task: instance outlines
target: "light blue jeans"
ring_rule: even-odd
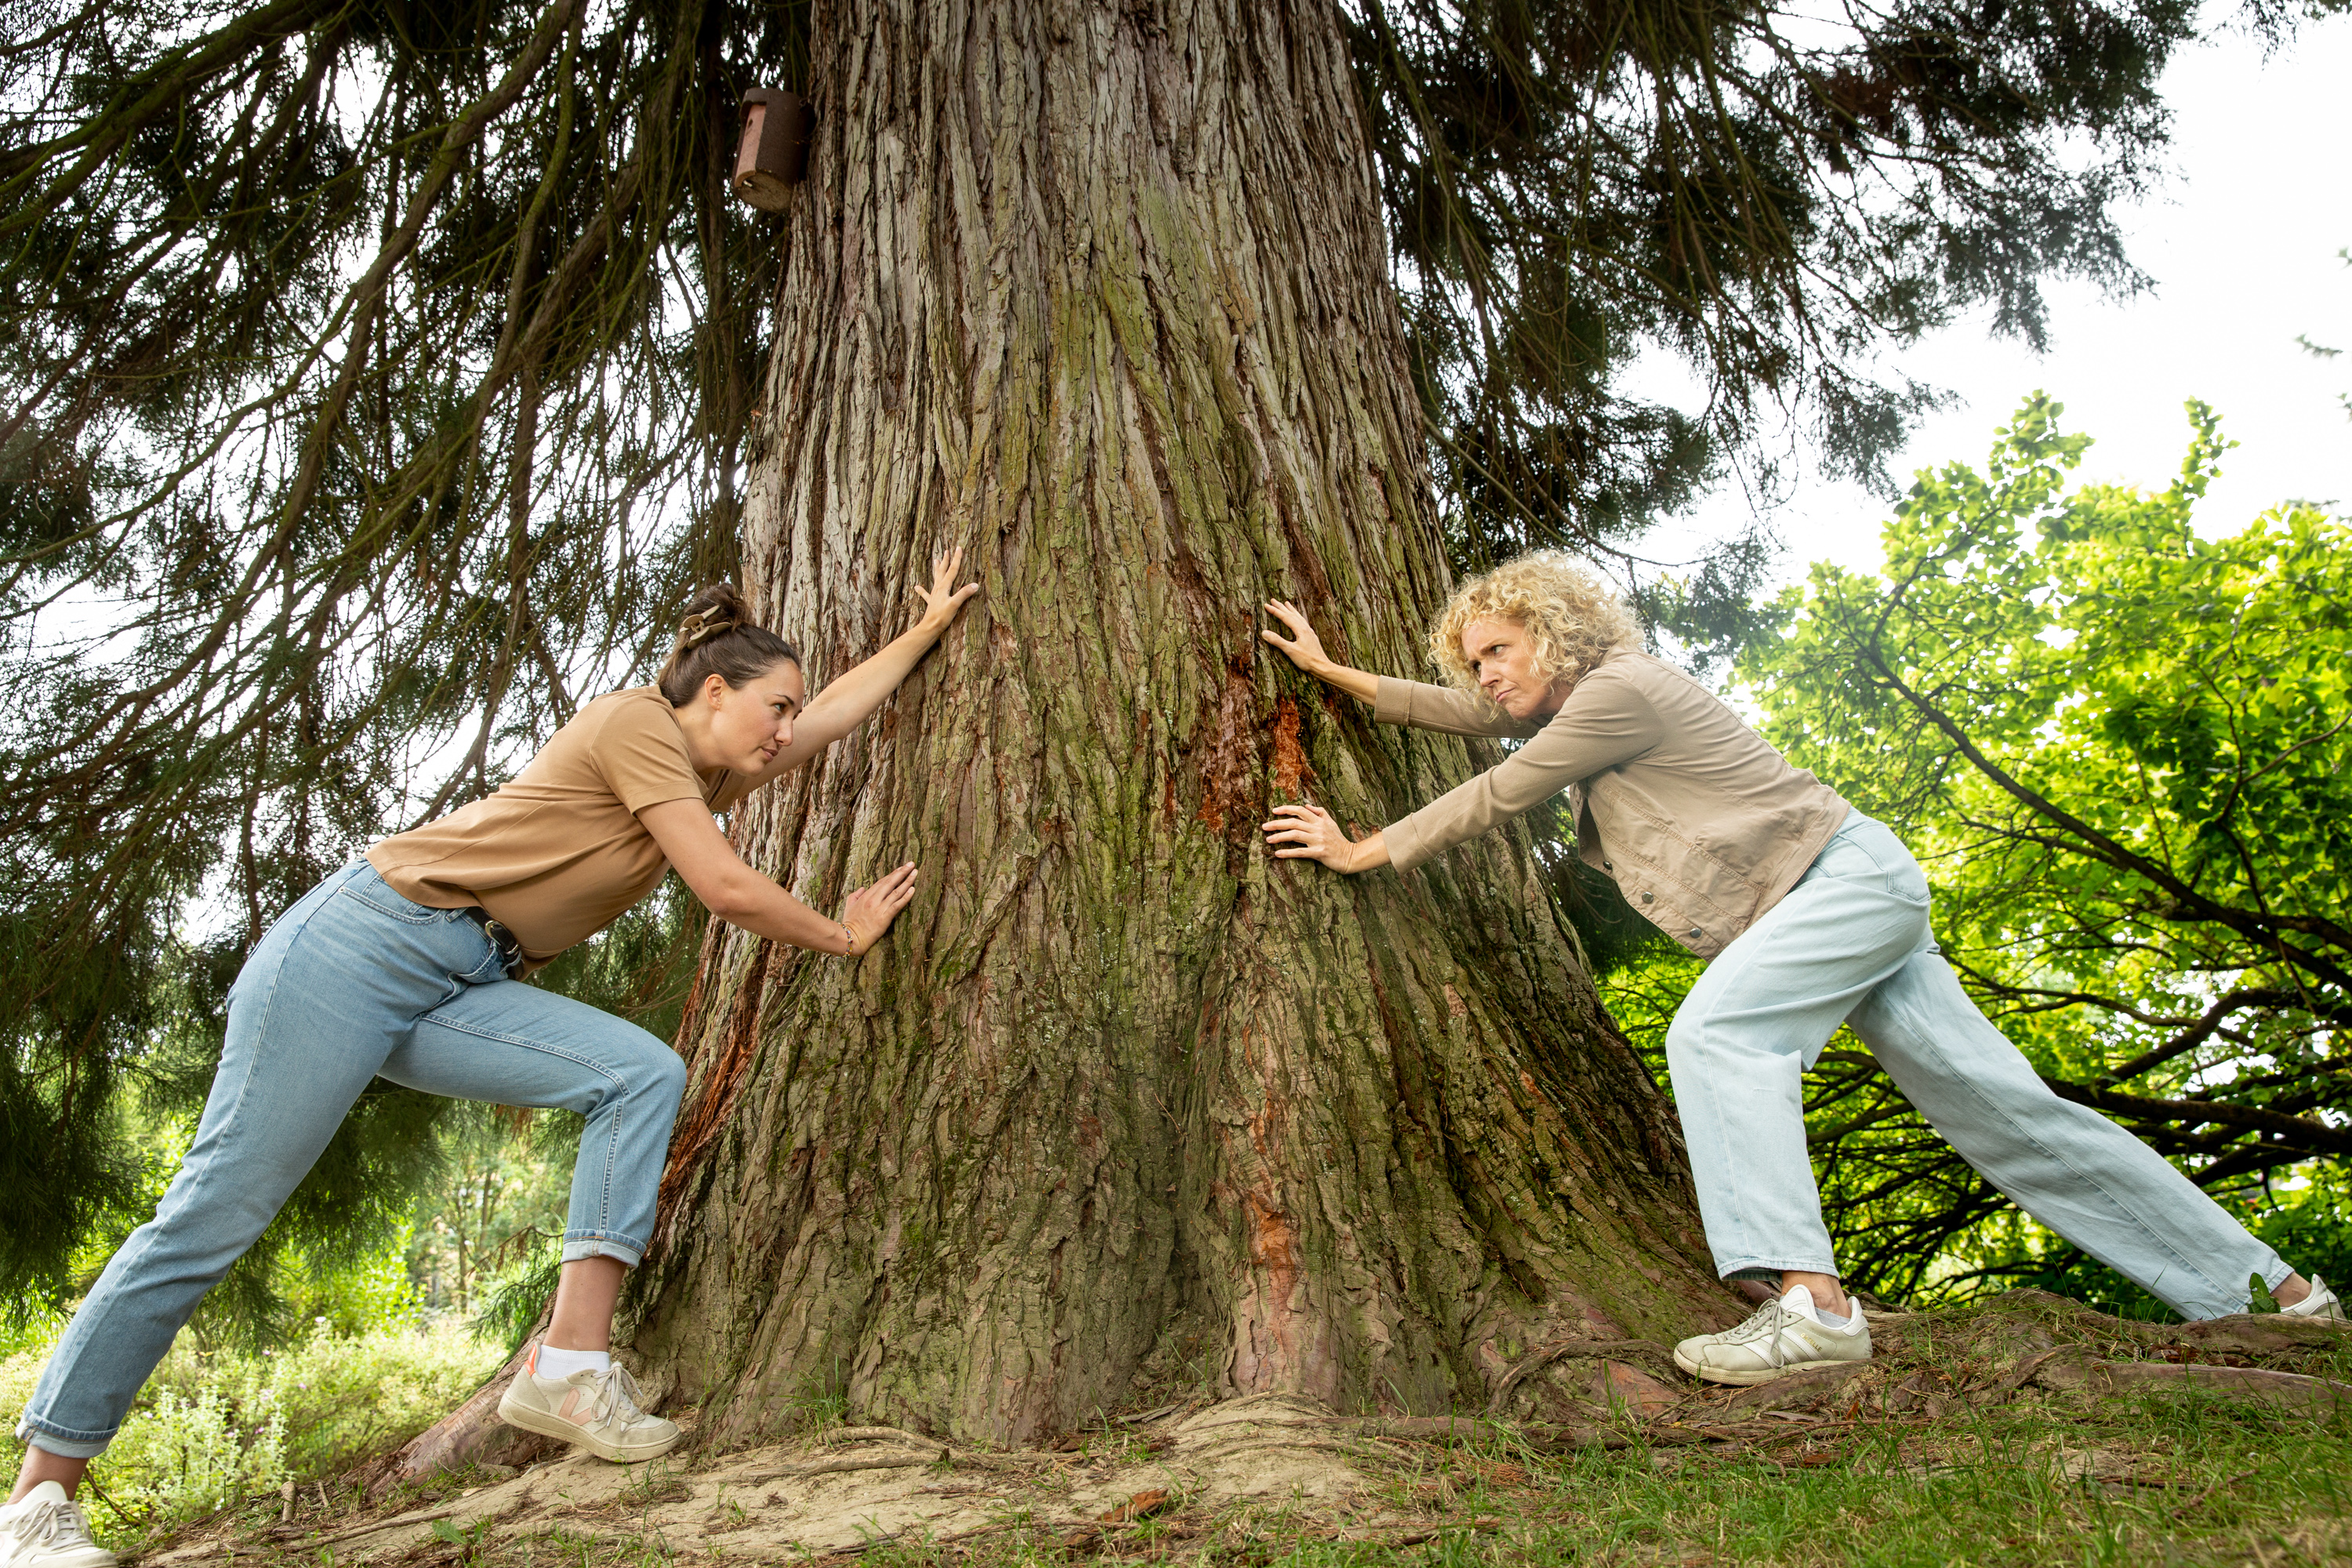
[[[1807,1151],[1801,1079],[1843,1020],[1913,1104],[1975,1169],[2038,1221],[2193,1320],[2246,1310],[2252,1273],[2275,1287],[2291,1268],[2154,1151],[2094,1110],[2057,1098],[1965,994],[1929,932],[1927,884],[1915,859],[1885,826],[1853,813],[1793,889],[1709,964],[1675,1017],[1666,1040],[1669,1065],[1710,1248],[1721,1277],[1764,1277],[1788,1269],[1838,1275]]]
[[[686,1075],[678,1056],[650,1033],[585,1005],[507,978],[488,937],[457,911],[425,908],[399,896],[363,860],[339,870],[298,901],[257,943],[230,991],[225,1049],[193,1144],[156,1212],[114,1255],[58,1343],[16,1435],[58,1456],[89,1458],[105,1450],[138,1391],[203,1296],[254,1242],[321,1152],[360,1094],[374,1077],[444,1096],[578,1111],[589,1119],[572,1185],[562,1258],[614,1257],[633,1267],[641,1260],[654,1218],[657,1186]]]

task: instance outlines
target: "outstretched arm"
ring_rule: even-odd
[[[907,862],[846,898],[839,919],[820,914],[740,860],[700,800],[677,799],[646,806],[638,816],[692,891],[716,917],[757,935],[815,952],[856,955],[867,951],[913,897],[916,866]]]
[[[828,684],[793,723],[793,740],[760,774],[761,785],[805,762],[862,723],[888,698],[955,619],[964,604],[980,591],[977,583],[953,588],[962,552],[959,547],[936,559],[931,586],[914,590],[926,607],[915,625],[874,655]]]
[[[1262,630],[1262,638],[1281,650],[1300,668],[1368,703],[1377,701],[1379,679],[1372,674],[1337,663],[1327,656],[1318,637],[1301,610],[1286,601],[1269,601],[1264,608],[1291,629],[1292,638],[1287,640],[1271,627]]]

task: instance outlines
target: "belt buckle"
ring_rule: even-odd
[[[486,914],[481,926],[502,962],[502,968],[511,979],[522,958],[522,952],[519,940],[512,931],[500,921]]]

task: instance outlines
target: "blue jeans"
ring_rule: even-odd
[[[2193,1320],[2247,1310],[2251,1273],[2274,1287],[2292,1270],[2164,1159],[2096,1111],[2054,1096],[2019,1051],[1976,1008],[1939,953],[1928,927],[1929,888],[1915,859],[1885,826],[1853,813],[1792,890],[1710,963],[1669,1028],[1666,1052],[1710,1248],[1720,1276],[1761,1277],[1790,1269],[1838,1275],[1807,1151],[1801,1079],[1843,1019],[1864,1042],[1898,1088],[1968,1163],[2035,1219]]]
[[[152,1219],[125,1240],[78,1310],[46,1366],[16,1435],[60,1457],[95,1457],[109,1445],[139,1389],[203,1296],[254,1242],[316,1160],[373,1077],[445,1096],[576,1110],[589,1119],[572,1181],[562,1258],[613,1257],[633,1267],[642,1259],[686,1071],[678,1056],[648,1032],[573,1000],[508,979],[488,937],[457,911],[429,909],[400,897],[362,860],[336,872],[298,901],[257,943],[230,991],[225,1049],[193,1144]]]

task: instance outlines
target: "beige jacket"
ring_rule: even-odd
[[[1580,680],[1557,715],[1542,725],[1519,723],[1485,698],[1383,676],[1378,682],[1376,719],[1449,733],[1524,738],[1526,742],[1496,766],[1383,830],[1391,863],[1402,872],[1570,788],[1580,858],[1614,879],[1633,908],[1692,952],[1711,959],[1788,892],[1847,816],[1849,804],[1809,772],[1799,771],[1697,681],[1654,657],[1620,647]]]

